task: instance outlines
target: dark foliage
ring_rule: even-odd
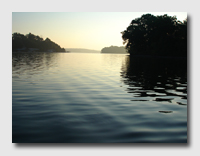
[[[48,51],[57,52],[65,52],[65,49],[60,47],[60,46],[52,41],[48,38],[47,38],[44,40],[40,37],[30,33],[26,35],[25,35],[18,33],[13,33],[12,36],[12,51],[33,51],[44,52]]]
[[[174,16],[172,17],[167,15],[155,16],[150,14],[147,14],[143,15],[139,18],[134,19],[127,28],[127,29],[122,32],[122,38],[124,41],[125,46],[128,51],[131,55],[140,55],[173,56],[187,56],[187,19],[183,22],[178,21],[176,17]]]

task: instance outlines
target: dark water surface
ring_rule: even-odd
[[[14,143],[116,143],[187,143],[187,61],[183,59],[171,59],[131,58],[124,54],[98,54],[76,53],[13,53],[12,64],[12,134]]]

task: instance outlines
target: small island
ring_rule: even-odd
[[[126,54],[127,53],[125,47],[121,46],[122,47],[115,46],[112,46],[108,47],[104,47],[101,51],[101,53],[108,53],[121,54]]]
[[[13,33],[12,36],[12,52],[66,52],[65,49],[60,47],[59,45],[52,41],[48,38],[47,38],[44,40],[43,38],[30,33],[26,35],[25,35],[18,33]]]

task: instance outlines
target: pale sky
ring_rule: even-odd
[[[167,14],[170,16],[176,16],[178,20],[182,21],[187,18],[187,12],[12,12],[12,33],[17,32],[25,35],[29,33],[29,32],[35,35],[38,35],[44,39],[49,38],[63,48],[83,48],[96,50],[100,50],[105,47],[114,46],[123,46],[123,42],[121,32],[125,30],[129,25],[132,20],[139,17],[144,14],[149,13],[155,15],[162,15]]]

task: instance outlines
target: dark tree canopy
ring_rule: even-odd
[[[128,52],[132,55],[143,55],[176,56],[187,56],[187,19],[183,22],[178,21],[176,17],[174,16],[172,17],[167,15],[155,16],[150,14],[147,14],[143,15],[139,18],[134,19],[127,28],[127,29],[122,32],[122,38],[124,42],[125,46]]]
[[[30,33],[26,35],[25,35],[18,33],[13,33],[12,36],[12,51],[30,51],[32,50],[40,52],[52,51],[53,52],[65,52],[65,49],[60,47],[59,45],[52,41],[48,38],[47,38],[44,40],[40,37]]]

